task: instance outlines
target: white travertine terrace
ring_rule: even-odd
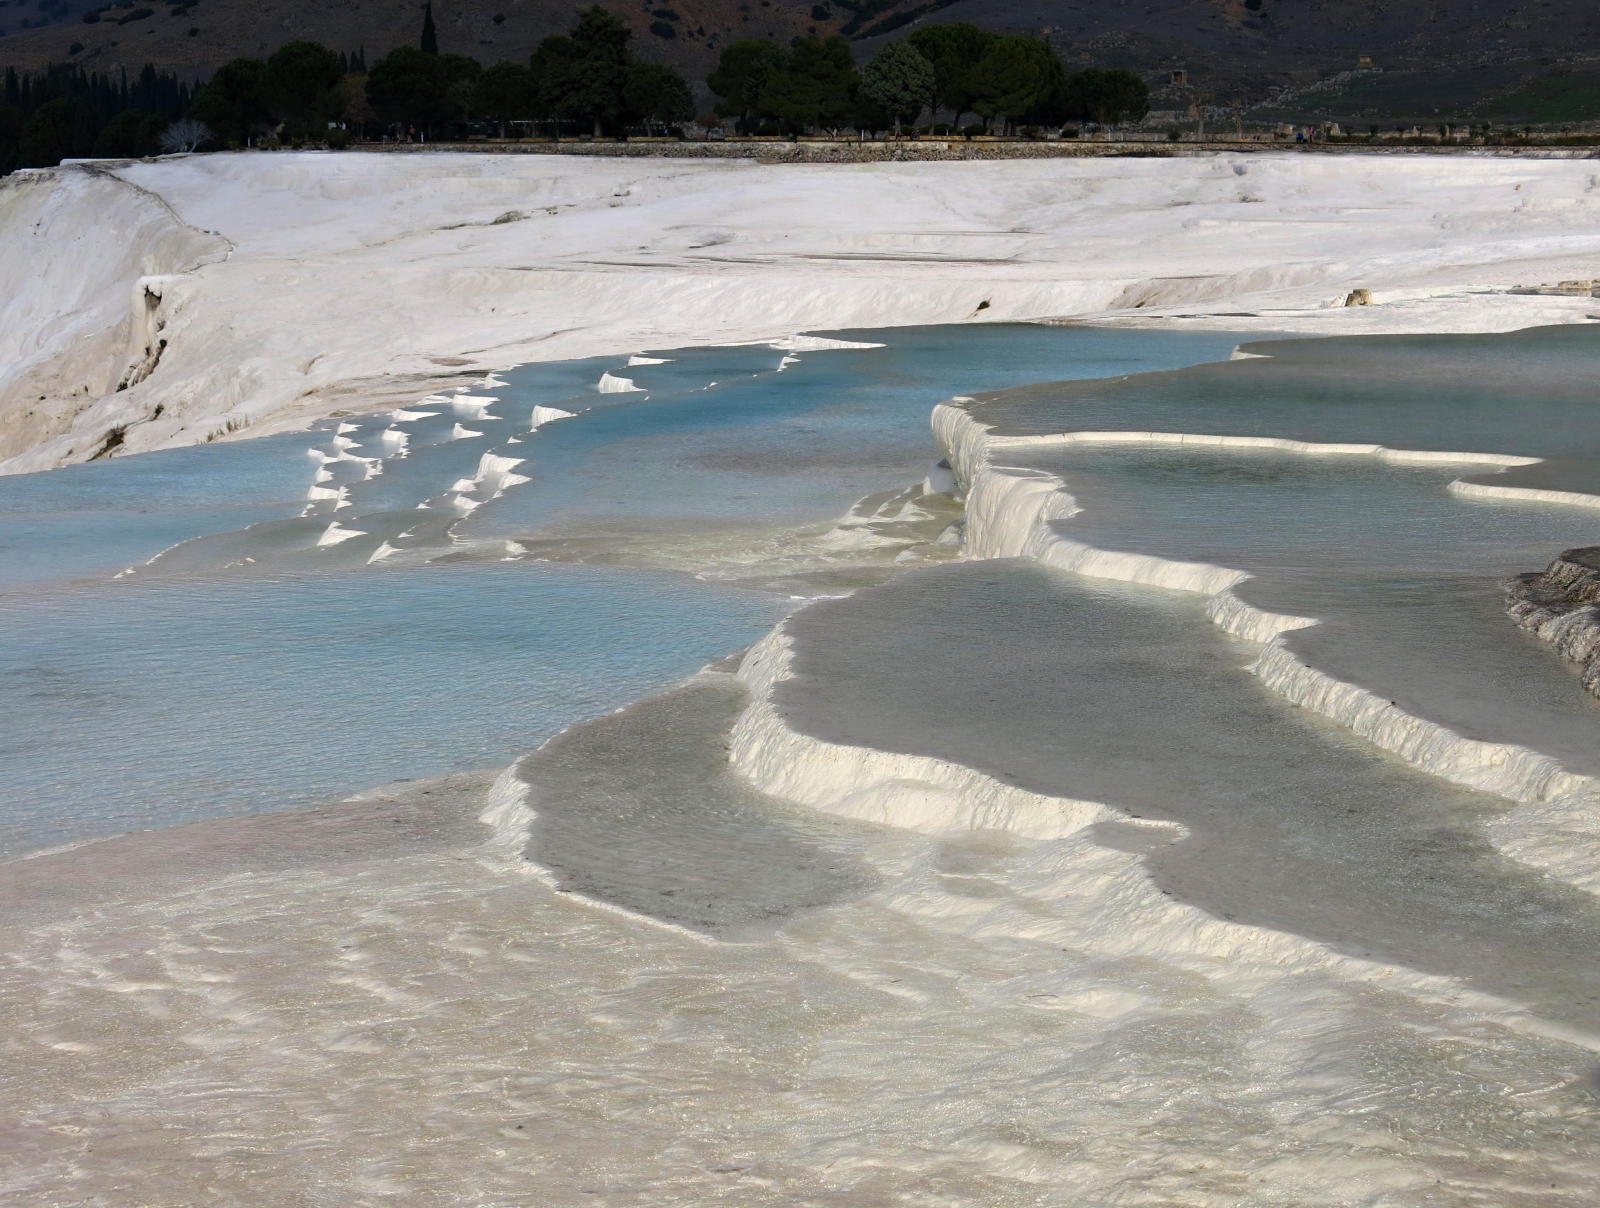
[[[790,644],[781,627],[751,649],[741,663],[739,675],[750,691],[750,702],[731,734],[730,757],[734,766],[764,792],[834,814],[936,834],[949,831],[997,829],[1032,839],[1061,839],[1097,822],[1122,815],[1098,803],[1049,797],[1004,784],[978,771],[950,761],[824,741],[803,734],[788,725],[772,702],[772,688],[788,673]]]
[[[1582,1079],[1600,1039],[1454,978],[1349,955],[1292,931],[1236,922],[1159,889],[1141,852],[1184,838],[1183,827],[1018,787],[955,761],[812,737],[786,722],[774,696],[796,655],[781,629],[741,660],[749,702],[731,734],[732,763],[759,789],[837,815],[906,829],[871,835],[884,884],[860,900],[811,914],[765,945],[720,944],[554,888],[525,857],[534,815],[515,767],[487,788],[487,845],[449,792],[379,805],[125,837],[4,868],[0,897],[31,909],[43,886],[85,887],[87,910],[5,926],[23,976],[0,984],[15,1029],[14,1074],[29,1090],[29,1156],[54,1201],[140,1196],[234,1205],[332,1195],[579,1203],[608,1191],[658,1204],[886,1203],[926,1191],[952,1202],[1180,1203],[1201,1206],[1436,1203],[1451,1179],[1505,1208],[1579,1203],[1593,1168]],[[1459,291],[1567,276],[1598,248],[1583,165],[1299,158],[819,168],[255,155],[126,168],[195,222],[242,223],[230,263],[165,270],[140,339],[161,330],[170,343],[143,379],[114,396],[65,392],[9,451],[35,450],[11,469],[79,459],[105,428],[126,421],[131,450],[204,439],[216,415],[247,412],[263,432],[350,406],[386,408],[440,386],[432,357],[480,356],[481,366],[719,339],[769,339],[806,326],[959,320],[983,299],[994,318],[1259,305],[1261,327],[1338,330],[1507,328],[1579,315],[1590,303]],[[1248,605],[1237,568],[1099,550],[1051,531],[1079,507],[1058,477],[1006,467],[1006,450],[1078,441],[1237,445],[1321,456],[1525,468],[1532,459],[1166,433],[1064,433],[1008,445],[954,406],[935,421],[967,500],[966,551],[1198,593],[1221,629],[1263,645],[1254,672],[1271,687],[1430,771],[1522,803],[1488,828],[1500,850],[1584,885],[1568,834],[1582,833],[1593,787],[1538,752],[1465,739],[1299,664],[1280,639],[1315,621]],[[439,501],[459,511],[511,482],[520,460],[490,452]],[[459,224],[532,194],[554,211],[497,227]],[[1375,307],[1336,308],[1345,285],[1379,285]],[[16,189],[89,187],[67,169]],[[839,197],[877,224],[838,223]],[[97,175],[99,200],[115,205],[124,186]],[[377,439],[404,456],[408,434],[392,426]],[[340,434],[320,462],[354,460]],[[319,545],[365,535],[330,523]],[[71,380],[71,357],[32,362]],[[1334,227],[1308,247],[1301,220]],[[400,408],[395,425],[437,414]],[[530,426],[566,417],[539,407]]]
[[[1038,318],[1153,320],[1176,314],[1217,327],[1318,332],[1485,331],[1586,319],[1591,298],[1508,295],[1509,287],[1591,277],[1600,242],[1592,166],[1585,162],[1258,154],[1187,158],[799,166],[538,156],[242,153],[14,173],[0,188],[0,279],[22,284],[0,295],[0,471],[35,470],[88,459],[120,428],[122,453],[293,429],[335,411],[389,408],[438,387],[521,363],[695,344],[782,340],[806,329],[965,322]],[[1374,306],[1344,307],[1354,288],[1372,290]],[[495,224],[513,202],[525,220]],[[785,350],[826,347],[808,336]]]
[[[1522,806],[1485,827],[1490,839],[1504,852],[1587,889],[1600,892],[1600,873],[1585,844],[1571,844],[1573,836],[1593,837],[1594,823],[1584,821],[1600,808],[1600,781],[1570,771],[1556,758],[1523,746],[1464,737],[1444,725],[1414,715],[1357,684],[1343,682],[1306,663],[1280,640],[1293,630],[1317,624],[1316,619],[1275,613],[1248,604],[1232,590],[1252,576],[1236,568],[1130,552],[1102,550],[1062,535],[1051,526],[1080,510],[1067,485],[1054,475],[1005,465],[1007,451],[1087,444],[1267,448],[1308,456],[1366,456],[1400,464],[1475,464],[1510,469],[1540,464],[1537,458],[1485,453],[1390,449],[1378,445],[1314,443],[1269,437],[1147,432],[1067,432],[1024,437],[995,436],[957,399],[935,408],[932,426],[966,495],[965,554],[974,558],[1024,557],[1078,574],[1195,593],[1207,598],[1207,615],[1225,632],[1263,647],[1251,670],[1274,691],[1297,706],[1312,709],[1427,772],[1517,801]],[[1448,489],[1461,495],[1600,506],[1600,496],[1457,480]]]

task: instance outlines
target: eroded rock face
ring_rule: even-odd
[[[1543,571],[1506,578],[1507,611],[1518,624],[1547,642],[1565,657],[1581,664],[1583,685],[1592,693],[1600,697],[1600,546],[1566,550]]]

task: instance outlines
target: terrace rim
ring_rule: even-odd
[[[420,154],[446,152],[703,159],[736,159],[778,163],[836,163],[921,162],[1049,158],[1185,158],[1221,153],[1351,155],[1433,155],[1535,159],[1600,159],[1600,145],[1549,143],[1526,145],[1317,141],[1304,143],[1282,140],[1135,141],[988,139],[857,140],[853,139],[731,139],[715,141],[639,138],[626,140],[475,140],[422,143],[355,143],[348,150],[396,154]]]

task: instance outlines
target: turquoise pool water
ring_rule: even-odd
[[[952,393],[1046,379],[1163,369],[1227,355],[1237,337],[1018,326],[835,333],[877,347],[787,354],[767,346],[656,351],[665,364],[628,367],[626,356],[524,367],[466,392],[498,401],[419,401],[395,416],[357,416],[307,433],[143,455],[0,481],[0,710],[11,721],[0,740],[0,851],[14,853],[107,832],[305,805],[384,782],[506,763],[572,723],[621,707],[752,641],[795,604],[789,596],[634,567],[505,560],[512,538],[643,523],[681,530],[829,520],[869,492],[919,479],[937,453],[926,428],[931,406]],[[491,476],[463,493],[487,454],[520,461],[517,483]],[[529,432],[536,406],[583,413]],[[639,392],[598,393],[602,373],[631,377]],[[306,498],[311,486],[344,490],[344,500]],[[320,545],[332,524],[359,535]]]
[[[1233,334],[1164,332],[1147,342],[1144,333],[1082,328],[999,325],[822,333],[846,341],[882,343],[880,348],[806,352],[781,373],[736,377],[720,370],[705,377],[717,386],[674,396],[657,395],[540,430],[521,450],[534,468],[560,465],[560,474],[544,476],[475,513],[461,529],[462,535],[503,538],[623,530],[645,523],[661,526],[797,523],[836,516],[843,504],[881,488],[921,477],[938,452],[925,434],[932,403],[956,394],[1035,382],[1059,369],[1074,377],[1105,378],[1227,357],[1239,338]],[[626,371],[642,386],[671,366]],[[538,366],[519,371],[534,379]]]

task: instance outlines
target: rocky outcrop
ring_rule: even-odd
[[[1580,664],[1583,684],[1593,694],[1600,696],[1600,546],[1566,550],[1543,571],[1515,576],[1504,581],[1507,597],[1507,611],[1520,626],[1534,633],[1568,659]]]

